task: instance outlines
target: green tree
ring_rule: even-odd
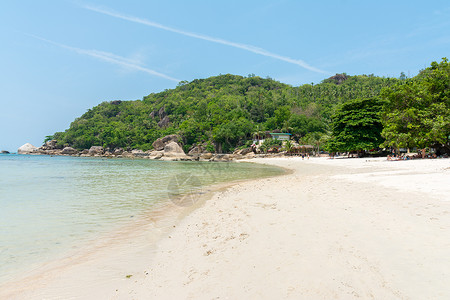
[[[266,123],[266,127],[268,130],[281,129],[284,127],[287,121],[290,117],[291,116],[290,107],[286,106],[284,106],[277,108],[274,112],[274,113],[273,117],[269,118]]]
[[[416,78],[407,80],[383,91],[381,96],[387,101],[382,116],[384,128],[381,135],[386,139],[385,145],[397,147],[416,147],[420,148],[431,147],[445,148],[449,151],[450,125],[450,65],[447,59],[444,57],[440,63],[433,62],[430,67],[422,71]]]
[[[311,132],[325,132],[325,124],[321,121],[313,117],[309,117],[305,115],[292,114],[287,123],[291,133],[292,133],[300,137],[302,137]]]
[[[250,139],[254,129],[254,126],[252,122],[244,118],[239,118],[223,124],[219,126],[214,130],[213,137],[214,140],[219,147],[219,152],[229,152],[232,148],[233,150],[236,145],[243,144],[249,137]]]
[[[286,150],[288,154],[289,153],[292,151],[293,147],[293,145],[291,141],[289,140],[287,140],[284,144],[283,149],[284,147],[285,152]]]
[[[228,151],[246,142],[251,136],[255,127],[262,131],[277,129],[286,130],[299,136],[303,136],[311,132],[322,132],[327,130],[335,107],[352,99],[378,96],[382,88],[390,86],[399,81],[398,79],[376,77],[372,75],[351,76],[344,74],[339,74],[314,85],[308,84],[296,87],[281,83],[269,78],[264,78],[254,75],[246,77],[228,74],[202,79],[196,79],[190,82],[182,81],[176,88],[148,95],[141,100],[104,102],[88,110],[81,116],[73,121],[68,129],[54,134],[59,147],[69,145],[81,150],[96,145],[112,148],[116,147],[150,149],[153,141],[168,134],[176,133],[181,135],[186,146],[198,143],[208,142],[212,144],[224,146],[223,151]]]
[[[279,147],[283,144],[282,143],[280,140],[276,139],[268,138],[267,140],[266,138],[260,147],[260,148],[263,152],[267,153],[267,151],[271,148],[275,147]]]
[[[332,119],[332,135],[327,144],[327,149],[331,152],[335,152],[356,151],[367,150],[379,147],[383,140],[381,136],[382,127],[380,115],[383,101],[376,99],[356,99],[345,103],[338,108]]]

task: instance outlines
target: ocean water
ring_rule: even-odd
[[[185,206],[190,202],[176,202],[178,194],[195,193],[202,193],[208,185],[236,180],[277,175],[285,172],[278,168],[247,163],[175,162],[168,162],[149,160],[62,157],[22,155],[0,155],[0,283],[11,278],[17,271],[38,263],[49,260],[67,249],[71,245],[86,241],[123,224],[141,213],[169,201]]]

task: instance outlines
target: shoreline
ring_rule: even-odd
[[[95,298],[198,298],[226,297],[235,298],[249,297],[268,298],[407,298],[445,298],[450,296],[446,288],[450,282],[450,263],[446,263],[446,254],[450,254],[450,246],[446,238],[450,232],[450,204],[443,195],[449,195],[448,188],[439,181],[448,182],[450,166],[449,159],[393,162],[377,159],[330,160],[313,158],[303,161],[297,158],[250,159],[250,162],[276,165],[294,170],[290,174],[229,184],[221,190],[214,190],[210,196],[179,220],[162,235],[152,249],[146,236],[132,236],[114,250],[105,248],[100,256],[80,267],[75,265],[51,280],[45,281],[12,299],[56,297]],[[433,182],[422,182],[415,180],[424,175]],[[112,278],[112,271],[122,276]]]
[[[251,178],[249,179],[236,179],[231,181],[202,184],[203,190],[199,193],[194,193],[198,198],[192,205],[184,206],[176,204],[174,199],[168,198],[159,200],[138,214],[131,220],[109,231],[96,233],[95,237],[92,237],[78,245],[73,244],[68,246],[67,250],[39,263],[34,263],[29,267],[21,267],[19,271],[0,283],[0,298],[21,298],[20,294],[39,285],[43,282],[50,281],[60,273],[77,265],[83,264],[92,260],[98,260],[102,253],[107,247],[120,248],[126,243],[141,240],[145,240],[149,249],[153,249],[157,246],[157,242],[169,233],[179,222],[201,206],[216,193],[223,191],[237,184],[260,179],[260,178]],[[285,168],[277,167],[285,172],[279,175],[267,175],[262,178],[282,176],[291,172]],[[95,156],[87,158],[100,159],[107,157]],[[178,195],[182,197],[190,193],[182,192]],[[129,157],[115,158],[120,159],[134,159]],[[241,161],[230,161],[229,163],[241,163]],[[20,272],[27,273],[24,277]],[[137,156],[136,159],[144,159]],[[34,156],[39,154],[28,154]],[[31,293],[28,297],[33,297]],[[69,156],[77,158],[77,156]]]

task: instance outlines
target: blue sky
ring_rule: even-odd
[[[189,80],[230,73],[245,76],[252,73],[264,77],[269,76],[282,82],[296,86],[312,82],[317,83],[336,73],[359,74],[371,74],[398,77],[402,71],[412,76],[432,62],[450,56],[450,1],[363,1],[359,0],[309,1],[292,0],[276,1],[254,0],[202,1],[136,1],[23,0],[19,1],[2,1],[0,5],[0,150],[16,151],[18,147],[27,142],[40,146],[45,136],[68,128],[71,121],[102,101],[139,99],[148,94],[176,87],[178,80]]]

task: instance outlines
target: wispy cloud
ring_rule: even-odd
[[[147,68],[138,64],[136,60],[134,60],[119,56],[112,53],[96,50],[90,50],[78,48],[66,45],[59,43],[37,36],[28,34],[29,36],[46,42],[57,46],[62,48],[70,50],[79,54],[88,56],[123,67],[134,70],[140,71],[148,74],[166,79],[177,82],[179,82],[182,80],[177,79],[153,70]]]
[[[308,64],[304,61],[299,59],[295,59],[270,52],[264,49],[254,46],[230,41],[219,38],[209,36],[178,29],[174,28],[142,18],[127,15],[110,10],[111,9],[102,8],[90,5],[82,5],[83,8],[113,17],[148,26],[179,34],[190,37],[203,40],[228,46],[248,51],[257,54],[276,59],[282,61],[297,65],[314,72],[321,73],[330,74],[330,73],[319,69]]]

